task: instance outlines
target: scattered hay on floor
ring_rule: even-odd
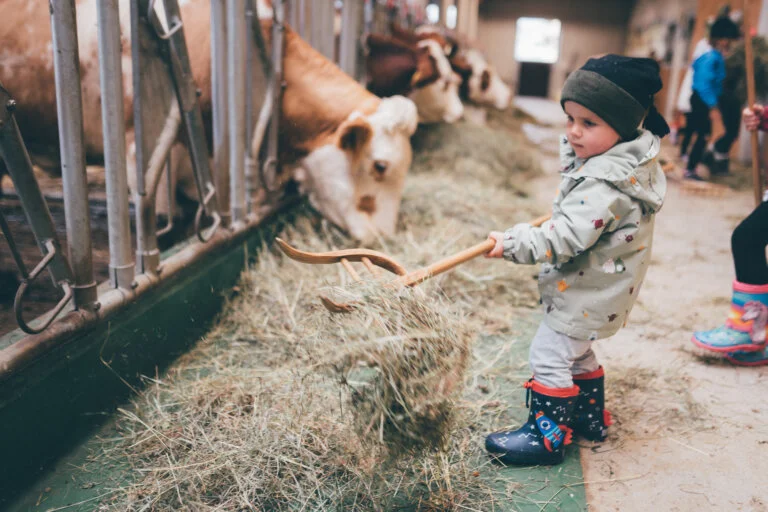
[[[340,265],[309,265],[293,261],[266,247],[243,276],[216,326],[198,346],[136,398],[130,411],[125,411],[119,425],[120,435],[106,443],[102,457],[128,462],[133,482],[119,487],[106,508],[117,510],[464,510],[480,503],[489,511],[497,497],[491,483],[479,476],[479,466],[488,463],[476,433],[488,431],[496,415],[461,400],[468,371],[473,366],[472,345],[478,334],[508,333],[514,307],[536,307],[538,300],[533,268],[476,259],[411,291],[352,284]],[[406,186],[398,234],[374,245],[412,270],[482,241],[491,229],[502,229],[545,213],[525,199],[525,182],[540,170],[519,136],[478,127],[465,126],[424,132]],[[296,247],[312,252],[354,246],[353,242],[310,212],[303,212],[280,236]],[[318,292],[357,304],[351,314],[330,315],[319,302]]]

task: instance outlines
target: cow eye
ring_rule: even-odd
[[[374,168],[378,173],[382,174],[386,171],[388,166],[388,162],[381,160],[377,160],[375,161],[374,162]]]

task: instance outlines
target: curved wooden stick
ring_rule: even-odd
[[[297,261],[310,264],[330,264],[342,262],[342,260],[359,262],[367,259],[373,264],[400,276],[407,275],[407,270],[395,260],[386,254],[376,251],[365,249],[350,249],[317,253],[312,253],[299,250],[293,247],[280,238],[276,238],[275,241],[283,252],[290,258]]]
[[[491,251],[495,246],[495,239],[489,238],[485,241],[423,268],[412,272],[397,279],[397,283],[406,286],[414,286],[433,276],[443,273],[465,262],[487,253]],[[551,213],[540,217],[530,222],[531,226],[538,227],[551,218]]]

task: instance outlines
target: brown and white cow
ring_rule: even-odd
[[[416,129],[417,113],[413,102],[403,97],[380,99],[368,91],[313,49],[288,28],[285,39],[284,76],[285,85],[280,126],[281,155],[312,203],[322,214],[356,238],[365,241],[379,233],[394,233],[404,179],[412,159],[410,137]],[[25,140],[32,140],[38,145],[57,145],[56,109],[51,52],[50,20],[47,5],[25,0],[5,0],[6,14],[0,30],[0,80],[17,100],[16,117]],[[96,0],[77,0],[77,8],[85,131],[86,156],[96,159],[103,155],[96,33]],[[200,99],[203,109],[210,109],[210,3],[200,0],[182,2],[182,17],[194,75],[203,94]],[[126,123],[132,125],[130,60],[123,59]],[[191,194],[193,180],[188,158],[177,159],[176,179]],[[129,31],[128,2],[120,2],[125,55],[129,53]],[[159,201],[166,195],[158,192]]]
[[[429,25],[424,25],[412,31],[407,30],[394,23],[390,26],[393,36],[397,39],[411,43],[427,40],[435,41],[443,50],[444,54],[448,57],[453,70],[461,76],[462,80],[460,91],[462,98],[477,104],[491,106],[500,110],[504,110],[510,105],[512,98],[511,88],[505,83],[479,50],[471,48],[466,42],[461,42],[453,35],[443,32],[440,27]]]
[[[380,96],[406,95],[416,103],[420,123],[455,122],[463,116],[463,105],[459,96],[460,78],[452,69],[439,44],[432,40],[425,40],[412,44],[387,36],[369,34],[366,41],[367,51],[366,66],[369,90]]]

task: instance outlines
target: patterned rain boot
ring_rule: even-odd
[[[768,321],[768,285],[751,285],[734,281],[734,289],[731,310],[725,325],[712,330],[695,332],[692,338],[692,342],[699,347],[708,350],[718,352],[750,352],[763,351],[766,345],[766,321]]]
[[[573,376],[574,384],[578,386],[580,390],[574,413],[573,429],[575,434],[579,435],[588,440],[595,441],[603,441],[607,435],[607,427],[613,423],[610,412],[605,409],[604,402],[604,371],[601,365],[596,371]]]
[[[746,352],[742,351],[731,353],[726,353],[725,358],[733,364],[741,366],[757,366],[768,365],[768,348],[758,351]]]
[[[503,463],[513,465],[553,465],[561,463],[565,456],[565,446],[571,443],[571,430],[567,425],[571,423],[573,410],[576,404],[579,388],[575,385],[570,388],[554,388],[545,386],[532,379],[523,386],[527,388],[526,406],[530,406],[528,421],[515,431],[505,431],[493,433],[486,437],[485,446],[490,455]]]

